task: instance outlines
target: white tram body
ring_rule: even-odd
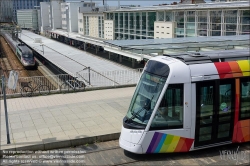
[[[158,56],[153,58],[148,61],[143,71],[130,104],[127,114],[124,118],[119,143],[120,147],[128,151],[139,154],[148,153],[158,153],[183,152],[237,142],[245,142],[250,141],[250,101],[250,82],[250,69],[249,50],[233,51],[229,49],[224,51],[216,51],[206,52],[199,54],[181,54],[174,56]]]
[[[25,44],[17,44],[16,47],[16,54],[19,60],[20,60],[24,67],[33,67],[37,64],[36,63],[32,50],[28,48]]]
[[[6,33],[2,33],[2,35],[5,39],[17,57],[24,67],[28,68],[29,67],[34,67],[36,64],[35,58],[33,54],[33,51],[29,48],[23,43],[21,43],[12,39],[11,36]]]

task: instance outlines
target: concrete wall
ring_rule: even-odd
[[[78,32],[79,27],[78,26],[78,19],[79,7],[83,7],[84,2],[72,2],[68,3],[61,3],[61,7],[62,21],[62,29],[67,30],[69,32]]]
[[[40,13],[41,17],[40,19],[41,21],[41,30],[40,30],[42,34],[47,30],[50,29],[50,16],[49,18],[50,13],[49,8],[50,8],[50,4],[47,2],[41,2],[40,5],[40,11],[41,15]]]
[[[69,32],[78,32],[78,17],[79,7],[82,7],[84,3],[85,2],[73,2],[75,3],[71,2],[73,3],[69,3],[69,22],[70,26],[69,28]]]
[[[61,15],[62,19],[61,18],[62,22],[62,29],[67,30],[67,26],[66,13],[66,8],[68,12],[68,7],[66,7],[67,3],[61,3],[61,11],[62,17]]]
[[[62,20],[61,22],[62,18],[61,7],[61,2],[59,1],[51,1],[51,26],[53,30],[58,28],[62,28]]]
[[[174,22],[167,22],[155,21],[154,24],[154,36],[155,40],[157,38],[174,38],[175,36],[174,30],[175,26],[176,23]]]
[[[114,21],[112,20],[104,20],[104,39],[110,40],[114,40]]]

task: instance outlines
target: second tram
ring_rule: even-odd
[[[10,35],[6,33],[2,33],[2,35],[5,39],[17,57],[24,67],[27,68],[31,67],[32,68],[36,66],[36,63],[35,58],[33,54],[33,51],[25,45],[25,44],[18,41],[13,40],[10,36]]]
[[[148,61],[144,69],[133,96],[127,114],[123,120],[123,124],[119,142],[120,147],[128,151],[139,154],[146,153],[157,153],[184,152],[211,147],[238,142],[245,142],[250,141],[250,68],[249,49],[244,50],[230,50],[183,54],[167,56],[158,56],[153,58]]]

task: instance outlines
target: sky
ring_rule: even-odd
[[[172,4],[170,3],[175,2],[179,3],[181,1],[179,0],[133,0],[135,1],[127,0],[120,0],[120,5],[134,5],[149,6],[161,4]],[[118,1],[116,0],[106,0],[108,5],[111,6],[118,6]],[[97,2],[98,4],[98,6],[102,6],[103,2],[103,0],[92,0],[92,2]],[[204,0],[207,2],[211,2],[211,0]],[[85,1],[89,1],[91,0],[87,0]]]

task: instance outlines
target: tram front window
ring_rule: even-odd
[[[31,53],[27,53],[23,54],[23,57],[27,59],[32,59],[33,58],[33,54]]]
[[[132,100],[130,108],[127,114],[127,118],[128,118],[140,124],[147,124],[150,117],[155,106],[157,100],[161,92],[165,82],[166,82],[166,78],[162,78],[159,76],[144,72],[136,90],[136,91]]]
[[[156,113],[151,125],[150,130],[159,129],[167,129],[182,128],[183,126],[183,84],[170,84],[167,89],[162,99],[159,107]]]
[[[144,71],[138,84],[130,105],[129,109],[126,116],[127,120],[127,123],[132,122],[134,122],[140,125],[142,125],[146,126],[155,107],[157,101],[161,93],[164,86],[169,73],[169,68],[167,65],[160,62],[153,61],[149,61],[146,66]]]

